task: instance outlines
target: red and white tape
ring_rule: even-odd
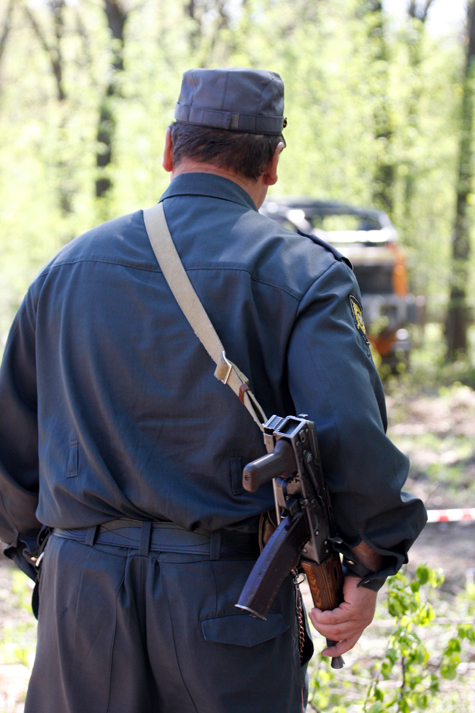
[[[434,510],[428,510],[428,523],[443,522],[475,521],[475,508],[463,508],[459,509],[455,508],[454,509]]]

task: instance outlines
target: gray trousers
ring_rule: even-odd
[[[300,713],[305,710],[307,693],[305,669],[300,667],[295,597],[291,576],[283,582],[266,622],[251,617],[234,606],[254,562],[244,558],[222,557],[214,560],[203,554],[149,551],[146,555],[125,546],[111,546],[98,541],[92,545],[53,535],[46,548],[41,577],[37,652],[25,705],[25,713]]]

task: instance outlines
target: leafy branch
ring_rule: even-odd
[[[460,663],[463,643],[475,644],[475,628],[468,616],[460,618],[456,621],[437,618],[434,607],[429,600],[432,592],[440,587],[444,580],[443,574],[423,564],[418,567],[413,580],[400,572],[389,580],[385,604],[393,621],[393,628],[387,640],[386,647],[373,669],[372,679],[365,679],[364,672],[369,669],[367,662],[353,664],[349,670],[335,675],[326,661],[320,658],[313,673],[309,709],[321,713],[328,711],[338,713],[345,711],[351,705],[351,710],[360,710],[364,713],[409,713],[428,709],[435,695],[439,692],[441,679],[453,680],[457,675],[457,669]],[[456,627],[446,644],[441,647],[441,652],[436,661],[431,660],[427,647],[419,631],[422,627],[426,630],[435,625]],[[468,615],[475,607],[475,586],[473,592],[466,590],[469,598]],[[343,697],[347,707],[342,706]],[[349,695],[351,689],[351,702]]]
[[[458,624],[455,633],[444,648],[439,663],[434,666],[429,664],[429,655],[426,646],[415,629],[419,627],[431,627],[436,617],[435,610],[430,602],[421,598],[421,590],[424,586],[430,590],[438,588],[442,585],[444,579],[442,573],[431,569],[426,565],[420,565],[417,569],[414,580],[410,583],[404,574],[399,573],[389,581],[387,597],[388,612],[396,621],[394,630],[390,637],[380,669],[370,684],[363,707],[364,713],[379,713],[390,710],[400,713],[427,709],[431,700],[439,690],[440,678],[447,679],[455,678],[464,639],[475,644],[475,627],[467,623]],[[388,681],[395,675],[399,680],[398,690],[383,690],[381,679]],[[397,664],[401,673],[397,674]]]

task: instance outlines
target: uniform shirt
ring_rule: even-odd
[[[120,517],[169,520],[188,529],[254,528],[257,515],[274,505],[270,483],[253,495],[242,490],[242,466],[265,452],[261,432],[231,390],[213,377],[214,366],[174,299],[157,264],[145,230],[142,210],[99,226],[70,242],[50,261],[33,282],[17,314],[7,342],[0,377],[0,537],[11,546],[6,552],[21,565],[21,551],[42,524],[66,528],[87,527]],[[232,181],[202,172],[176,176],[162,198],[170,230],[185,268],[229,356],[250,379],[250,385],[268,416],[305,413],[316,423],[325,478],[332,494],[337,530],[346,547],[364,541],[385,556],[393,572],[406,558],[406,552],[426,521],[422,502],[400,491],[408,473],[408,459],[387,439],[384,395],[357,312],[359,292],[352,270],[338,252],[316,239],[289,231],[259,213],[249,195]]]

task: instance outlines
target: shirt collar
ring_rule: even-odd
[[[237,184],[229,179],[214,174],[202,173],[199,172],[195,173],[186,173],[180,174],[174,178],[162,196],[160,202],[168,198],[178,196],[190,195],[211,197],[234,202],[257,211],[256,205],[248,193]]]

